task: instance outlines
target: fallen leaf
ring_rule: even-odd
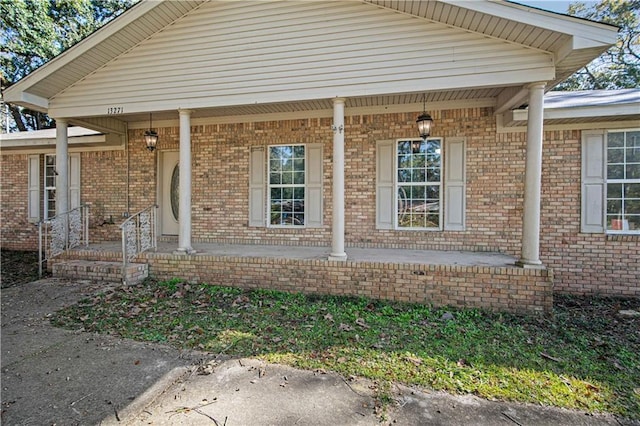
[[[357,318],[355,322],[355,323],[361,327],[366,329],[370,328],[362,318]]]
[[[405,360],[410,362],[417,366],[421,365],[423,361],[419,358],[410,356],[406,355],[408,356],[405,356]]]
[[[351,326],[343,323],[340,323],[339,327],[338,328],[339,331],[351,331],[354,329]]]

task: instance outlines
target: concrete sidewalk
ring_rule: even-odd
[[[320,371],[303,371],[250,359],[214,360],[208,354],[178,350],[162,345],[143,343],[107,336],[56,329],[49,324],[49,317],[58,309],[104,288],[104,284],[48,279],[2,290],[2,425],[90,425],[94,424],[141,425],[361,425],[393,424],[404,425],[620,425],[620,421],[609,415],[588,416],[584,413],[529,405],[485,401],[472,396],[455,397],[439,392],[426,392],[399,386],[393,388],[395,403],[390,405],[384,420],[379,416],[373,383],[363,379],[345,379],[335,373]]]

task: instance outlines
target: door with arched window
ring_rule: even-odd
[[[160,178],[160,187],[159,202],[160,210],[159,214],[160,218],[160,231],[162,235],[178,235],[179,229],[179,152],[162,152],[161,156],[159,176]]]

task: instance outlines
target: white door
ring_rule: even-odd
[[[160,202],[160,222],[162,235],[178,235],[179,231],[179,152],[161,152],[160,170],[159,172],[161,185]]]

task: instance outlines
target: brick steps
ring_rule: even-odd
[[[122,263],[118,262],[83,260],[66,260],[54,264],[52,270],[53,276],[72,279],[85,279],[97,281],[120,283],[122,282]],[[148,265],[140,263],[132,263],[127,266],[125,280],[126,284],[135,284],[145,279],[148,275]]]

